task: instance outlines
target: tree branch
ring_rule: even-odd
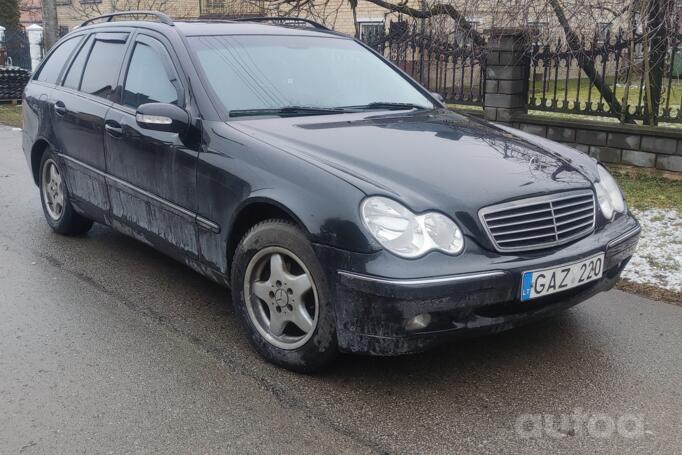
[[[604,99],[609,105],[612,111],[622,113],[622,106],[610,88],[596,69],[593,61],[585,52],[576,33],[572,29],[558,0],[548,0],[565,34],[568,46],[571,51],[575,55],[579,65],[598,90]]]
[[[466,19],[453,5],[440,3],[431,6],[426,10],[417,9],[409,6],[405,3],[396,4],[382,0],[365,0],[390,11],[407,15],[419,19],[427,19],[435,16],[446,15],[450,17],[463,29],[469,33],[475,44],[481,45],[485,44],[485,39],[480,33],[473,29]]]

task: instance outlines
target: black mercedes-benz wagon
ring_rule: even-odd
[[[107,15],[88,21],[59,41],[37,70],[25,91],[23,145],[32,174],[39,189],[47,223],[59,234],[83,234],[98,221],[178,259],[208,277],[231,288],[235,309],[254,348],[268,360],[296,371],[315,371],[327,365],[338,351],[387,355],[421,351],[460,335],[500,331],[561,311],[613,286],[635,249],[640,229],[610,173],[593,158],[562,145],[511,128],[450,111],[435,96],[362,43],[306,20],[267,18],[219,22],[174,22],[161,13],[136,12]]]

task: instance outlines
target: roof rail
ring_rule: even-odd
[[[317,29],[321,30],[330,31],[330,29],[323,25],[315,21],[309,19],[297,17],[292,17],[283,16],[279,17],[243,17],[231,19],[234,21],[247,22],[301,22],[312,26]]]
[[[83,27],[84,26],[92,23],[98,20],[103,20],[103,22],[111,22],[114,17],[121,16],[153,16],[157,18],[159,22],[163,23],[167,25],[174,25],[173,21],[170,17],[163,13],[156,11],[146,11],[143,10],[139,11],[122,11],[110,13],[102,15],[92,18],[88,19],[81,23],[79,27]]]

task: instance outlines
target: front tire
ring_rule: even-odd
[[[39,183],[42,207],[47,223],[56,232],[65,235],[78,235],[86,233],[92,227],[93,221],[75,212],[70,201],[70,196],[64,180],[62,170],[53,151],[49,149],[43,154],[40,165]]]
[[[327,281],[310,242],[296,226],[284,220],[268,220],[254,226],[242,239],[235,253],[232,268],[232,294],[236,311],[253,347],[266,359],[275,364],[297,372],[310,373],[318,371],[330,364],[337,352],[335,321]]]

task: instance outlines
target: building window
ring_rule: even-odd
[[[598,44],[603,44],[607,42],[609,35],[611,27],[611,23],[605,22],[598,22],[596,32]]]
[[[461,26],[457,26],[453,36],[454,36],[455,43],[457,46],[464,47],[473,44],[472,32],[477,32],[482,22],[481,18],[475,17],[466,17],[465,19],[468,30]]]
[[[634,30],[636,34],[641,35],[643,32],[643,25],[641,17],[641,15],[639,12],[635,12],[632,18],[632,22],[631,26]]]
[[[482,22],[482,19],[478,17],[466,17],[466,21],[471,30],[476,31],[478,31],[480,26]]]
[[[384,34],[384,21],[359,21],[359,39],[366,43],[372,43],[378,41]]]
[[[202,9],[202,13],[209,14],[227,14],[226,7],[226,0],[205,0],[201,2]]]
[[[537,21],[528,21],[527,24],[531,31],[531,35],[533,40],[533,44],[538,45],[543,45],[544,39],[544,35],[546,31],[547,26],[547,22]]]
[[[389,34],[393,36],[405,36],[409,34],[410,30],[408,22],[403,20],[396,21],[391,21],[389,25]]]
[[[547,24],[546,22],[536,21],[528,21],[528,27],[534,31],[537,35],[541,35],[545,30]]]

